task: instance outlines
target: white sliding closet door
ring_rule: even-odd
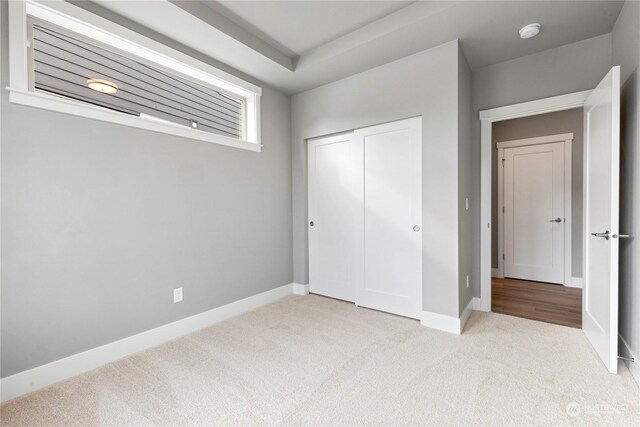
[[[362,306],[413,318],[420,318],[422,302],[422,254],[421,147],[422,143],[421,130],[422,118],[414,118],[356,130],[353,134],[360,156],[358,167],[362,169],[358,174],[361,180],[357,185],[362,189],[361,216],[358,222],[365,225],[358,227],[359,235],[357,247],[358,273],[356,277],[356,304]]]
[[[313,139],[308,142],[309,204],[309,270],[310,292],[353,302],[355,298],[355,248],[354,248],[357,225],[354,220],[357,205],[360,201],[359,189],[354,186],[357,167],[357,160],[352,133],[338,135]]]

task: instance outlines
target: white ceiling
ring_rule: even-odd
[[[610,32],[623,4],[618,1],[397,1],[222,1],[149,0],[145,1],[119,0],[94,0],[103,7],[199,51],[288,93],[297,93],[365,70],[458,38],[471,68],[477,68],[508,60]],[[522,40],[518,37],[519,27],[538,21],[543,27],[541,34],[534,39]]]
[[[222,8],[228,10],[227,18],[235,18],[240,25],[243,21],[274,39],[298,55],[338,38],[400,9],[413,2],[411,1],[220,1],[208,0],[209,7],[219,5],[223,7],[213,9],[220,12]]]

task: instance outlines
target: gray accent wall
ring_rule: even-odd
[[[460,48],[458,56],[458,234],[459,257],[458,261],[459,275],[459,315],[461,315],[471,299],[473,290],[472,283],[472,220],[471,201],[472,179],[472,145],[471,128],[472,124],[471,95],[471,70],[463,53]],[[467,288],[467,274],[469,278],[469,284]],[[467,197],[469,200],[467,209]]]
[[[294,281],[308,284],[307,193],[307,156],[306,139],[421,115],[423,120],[423,309],[457,318],[459,313],[458,216],[459,201],[458,190],[458,41],[454,41],[294,96],[292,102],[293,216]]]
[[[582,254],[583,240],[582,236],[583,206],[583,108],[574,109],[497,122],[493,124],[492,133],[492,139],[493,147],[498,142],[567,133],[574,133],[574,139],[572,145],[572,198],[572,213],[571,217],[572,233],[572,258],[571,263],[572,277],[582,278]],[[498,224],[498,161],[497,150],[493,149],[492,154],[492,224]],[[498,227],[492,227],[492,268],[498,268]]]
[[[480,297],[480,122],[477,115],[482,110],[576,92],[593,89],[611,68],[611,34],[606,34],[520,58],[474,70],[472,74],[472,97],[473,109],[472,178],[473,186],[472,190],[473,234],[473,295]]]
[[[621,65],[621,149],[620,158],[621,162],[620,187],[620,232],[630,234],[632,239],[620,239],[619,302],[619,334],[624,341],[619,349],[621,355],[635,357],[636,362],[628,365],[637,382],[640,384],[640,323],[640,141],[640,107],[640,87],[638,74],[640,69],[640,1],[626,1],[612,33],[613,65]],[[627,345],[630,350],[632,354],[628,354]]]
[[[291,144],[289,97],[263,84],[261,104],[263,152],[257,153],[8,103],[6,90],[1,92],[1,184],[2,204],[1,373],[4,377],[165,324],[292,282]],[[7,2],[0,2],[1,88],[7,86]],[[172,289],[184,287],[184,302],[173,304]]]

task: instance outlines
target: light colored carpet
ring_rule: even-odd
[[[351,304],[317,296],[291,297],[2,405],[1,425],[426,425],[640,425],[640,392],[625,366],[617,376],[607,373],[580,330],[497,314],[473,313],[461,337],[421,327],[416,321],[361,308]]]

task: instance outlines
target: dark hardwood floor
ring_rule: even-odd
[[[511,279],[504,279],[492,278],[492,311],[494,312],[577,328],[582,328],[582,289],[553,284]]]

